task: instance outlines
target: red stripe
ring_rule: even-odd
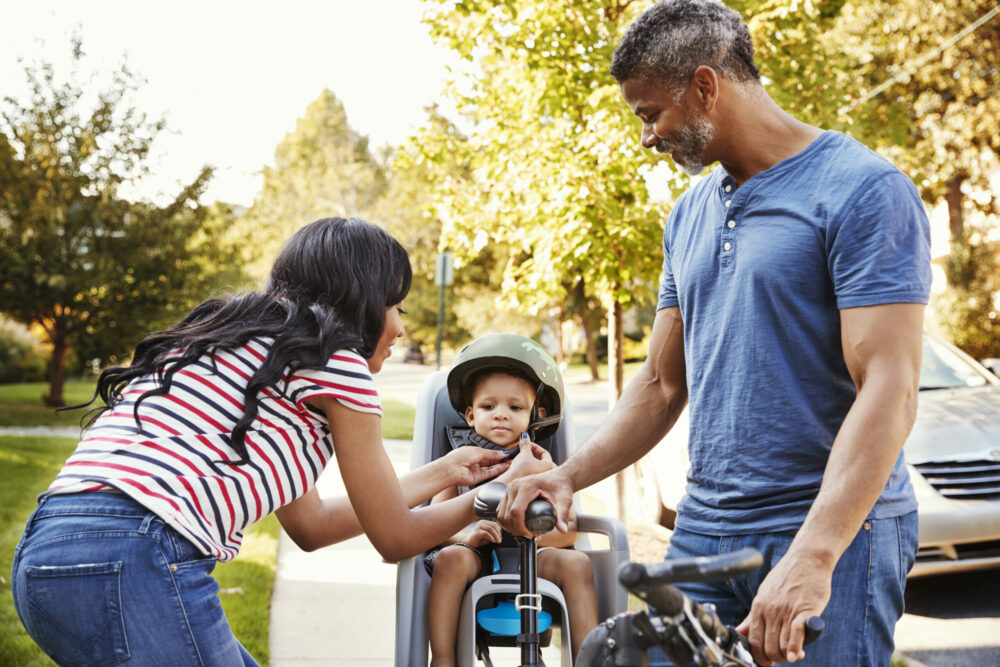
[[[241,542],[235,539],[232,532],[236,522],[235,509],[224,480],[216,476],[215,479],[219,485],[222,494],[230,517],[227,528],[227,542],[238,544]]]
[[[113,463],[92,461],[67,461],[65,467],[76,466],[90,466],[102,468],[109,468],[133,474],[142,477],[153,477],[150,473],[128,466]]]
[[[367,362],[357,357],[344,356],[336,354],[331,355],[331,360],[341,361],[351,363],[362,366],[369,371]]]
[[[377,390],[373,389],[366,389],[329,381],[309,377],[304,380],[322,387],[346,391],[353,394],[357,394],[374,396],[378,395]]]
[[[238,472],[247,480],[250,491],[256,504],[255,512],[256,516],[260,516],[262,512],[262,503],[252,476],[244,470],[242,466],[238,465],[230,465],[229,470]],[[210,440],[204,435],[198,434],[196,438],[211,449],[217,455],[219,460],[228,460],[232,457],[224,453],[212,444]],[[231,514],[235,517],[235,511]]]
[[[214,526],[214,521],[209,519],[206,515],[201,506],[196,492],[187,478],[181,476],[177,478],[187,491],[190,498],[194,504],[197,512],[207,526]]]
[[[280,507],[286,504],[283,485],[277,470],[272,460],[266,456],[261,448],[254,443],[250,436],[249,432],[245,437],[245,443],[256,451],[259,457],[267,463],[271,470],[274,482],[279,493]],[[254,521],[261,519],[261,511],[258,511],[258,515],[255,517]]]
[[[145,495],[163,500],[169,504],[177,514],[176,518],[180,521],[185,524],[195,533],[199,533],[203,530],[199,527],[191,526],[185,515],[176,502],[168,496],[154,492],[147,488],[137,481],[126,478],[121,481],[137,488],[142,491]],[[222,556],[222,551],[209,539],[208,544],[217,556]]]
[[[275,430],[282,436],[286,443],[290,454],[300,475],[301,487],[303,494],[308,488],[308,484],[305,472],[296,452],[296,448],[292,440],[285,429],[274,423],[259,416],[260,421],[266,426]]]
[[[251,375],[242,370],[221,356],[215,356],[215,361],[224,366],[236,374],[244,380],[249,380]]]
[[[169,395],[168,397],[170,401],[179,405],[188,410],[205,421],[209,423],[209,425],[221,432],[228,432],[229,430],[207,414],[202,410],[196,407],[185,400],[173,395]]]
[[[205,377],[184,369],[176,374],[194,379],[206,387],[219,396],[225,399],[241,411],[245,411],[245,407],[242,402],[237,400],[227,393],[223,391],[221,387],[212,383]]]
[[[264,361],[267,357],[253,348],[249,341],[246,346],[245,345],[243,349],[247,350],[249,353],[260,361]]]

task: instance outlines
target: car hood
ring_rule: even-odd
[[[987,458],[1000,457],[1000,385],[989,385],[981,387],[968,387],[920,391],[919,406],[913,430],[905,445],[906,461],[912,464],[945,458]]]

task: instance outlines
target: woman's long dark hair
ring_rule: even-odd
[[[88,425],[104,411],[119,403],[128,382],[152,374],[159,385],[139,396],[133,409],[138,430],[142,431],[137,412],[142,399],[168,393],[174,373],[208,353],[239,348],[257,336],[274,339],[266,360],[249,379],[244,396],[245,412],[233,429],[231,446],[239,453],[239,464],[249,461],[244,436],[258,414],[259,392],[269,386],[277,386],[287,368],[290,376],[298,369],[322,369],[336,350],[353,349],[367,359],[373,355],[384,326],[386,308],[402,301],[410,289],[412,274],[407,253],[397,241],[380,228],[361,219],[324,218],[305,226],[293,235],[275,260],[265,292],[241,294],[228,300],[214,299],[202,303],[170,330],[150,334],[137,345],[130,367],[107,368],[99,377],[95,397],[100,396],[108,406],[95,410]]]

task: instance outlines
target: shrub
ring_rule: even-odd
[[[39,342],[25,326],[0,315],[0,383],[27,382],[44,380],[48,356]]]

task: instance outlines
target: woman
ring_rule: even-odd
[[[274,263],[266,291],[202,303],[174,328],[147,336],[137,347],[130,367],[109,369],[99,377],[97,393],[105,403],[30,518],[13,560],[12,591],[18,613],[29,634],[57,663],[71,665],[256,665],[233,635],[217,596],[218,586],[210,574],[216,563],[236,557],[245,527],[272,511],[299,546],[313,550],[365,531],[385,560],[396,561],[438,544],[473,519],[471,495],[425,509],[410,509],[440,490],[457,483],[471,484],[501,472],[502,480],[534,470],[541,453],[524,452],[508,466],[487,450],[451,456],[398,480],[381,443],[381,408],[371,375],[378,372],[402,332],[402,302],[410,287],[411,271],[405,250],[383,230],[360,219],[323,219],[301,228],[289,241]],[[350,499],[321,500],[313,485],[328,461],[335,456]]]

